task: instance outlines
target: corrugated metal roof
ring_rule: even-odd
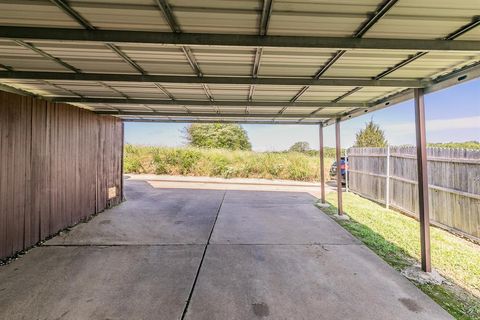
[[[262,5],[262,1],[250,0],[245,1],[227,0],[222,1],[214,0],[191,1],[179,0],[171,0],[169,2],[183,32],[195,33],[199,32],[212,33],[256,34],[258,33],[258,27]]]
[[[19,25],[41,27],[53,27],[78,28],[78,24],[74,21],[55,5],[49,1],[36,1],[26,0],[20,1],[0,0],[0,25]]]
[[[261,85],[235,84],[235,78],[283,78],[310,79],[316,76],[321,79],[365,79],[422,80],[428,81],[470,65],[477,65],[480,60],[480,51],[454,51],[442,50],[422,54],[418,59],[411,59],[419,50],[350,49],[343,53],[339,48],[326,49],[299,47],[267,47],[260,49],[254,46],[190,45],[128,43],[26,39],[19,42],[4,36],[0,41],[0,70],[55,72],[134,75],[140,72],[149,75],[229,77],[230,84],[215,84],[160,82],[159,83],[103,80],[54,80],[8,78],[0,79],[2,84],[50,98],[95,98],[97,102],[70,102],[76,105],[96,111],[114,111],[124,118],[151,119],[183,119],[178,114],[185,113],[184,119],[243,121],[274,120],[278,122],[292,122],[310,123],[347,115],[359,106],[371,107],[370,111],[382,106],[376,103],[402,91],[404,87],[374,87],[299,85]],[[274,0],[269,19],[262,19],[264,1],[258,0],[168,0],[172,16],[164,15],[156,0],[72,0],[64,3],[72,8],[71,12],[65,12],[50,1],[0,0],[0,26],[52,27],[61,28],[166,32],[203,33],[242,35],[259,35],[263,29],[268,35],[320,37],[418,39],[443,39],[472,22],[480,13],[480,0],[401,0],[359,34],[358,32],[385,3],[381,0]],[[480,27],[474,26],[454,39],[480,41]],[[118,103],[117,99],[149,99],[148,103]],[[123,116],[121,112],[142,112],[140,116]],[[254,105],[258,102],[271,102],[279,104],[270,106]],[[162,103],[173,99],[183,102],[178,105]],[[212,105],[197,105],[210,100]],[[218,115],[214,117],[205,116],[213,113]],[[142,113],[153,112],[150,117]],[[468,75],[477,76],[480,71]],[[230,116],[223,120],[222,114]],[[240,114],[246,117],[233,117]]]
[[[325,72],[324,77],[349,77],[370,78],[376,76],[382,72],[406,59],[407,57],[416,53],[412,51],[393,51],[383,52],[371,50],[353,50],[348,52],[337,62]],[[410,77],[413,78],[422,78],[420,77]]]
[[[338,87],[330,86],[328,87],[312,87],[300,97],[298,101],[303,102],[328,101],[331,101],[340,96],[355,88],[353,87]],[[362,101],[356,101],[359,102],[364,102]]]
[[[289,48],[264,48],[261,60],[261,66],[259,72],[259,76],[270,77],[268,76],[310,77],[316,73],[320,67],[328,61],[335,52],[335,50],[317,49],[307,49],[301,50]],[[251,58],[250,60],[250,66],[252,63]]]
[[[475,15],[480,14],[480,2],[477,0],[457,0],[453,1],[449,0],[400,0],[395,5],[367,34],[365,37],[430,39],[442,38],[461,27],[469,23]],[[479,38],[472,40],[480,40]]]
[[[375,11],[379,3],[377,0],[368,0],[362,1],[348,0],[334,1],[336,0],[324,1],[305,1],[279,0],[274,3],[269,34],[276,35],[317,36],[319,35],[347,37],[352,35],[365,20],[368,16],[367,13]]]
[[[387,78],[425,78],[434,77],[443,73],[447,70],[450,70],[455,68],[459,68],[465,65],[471,64],[476,61],[480,61],[480,54],[468,54],[444,52],[440,53],[432,52],[410,63],[387,76]]]

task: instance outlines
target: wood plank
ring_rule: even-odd
[[[63,104],[52,103],[30,97],[24,97],[0,91],[0,259],[9,256],[38,242],[66,227],[76,223],[82,219],[121,201],[122,187],[122,151],[123,141],[121,120],[107,116],[99,116],[89,111]],[[117,187],[117,197],[108,202],[107,195],[108,187]]]
[[[428,170],[431,214],[433,219],[438,225],[447,226],[477,239],[480,234],[480,183],[474,179],[480,175],[480,151],[476,150],[436,148],[427,148]],[[416,147],[391,147],[390,170],[390,202],[398,209],[418,217],[418,199],[417,190],[418,186],[416,168]],[[380,193],[381,187],[379,180],[384,176],[382,158],[383,148],[350,148],[349,153],[350,176],[349,186],[351,190],[380,203],[384,200]]]
[[[8,114],[6,106],[6,97],[4,92],[0,91],[0,205],[0,228],[0,257],[4,257],[8,255],[6,245],[7,241],[6,236],[7,221],[6,213],[7,191],[8,186],[7,181],[8,163],[7,165],[8,145],[7,141],[8,133],[7,129],[8,125]]]

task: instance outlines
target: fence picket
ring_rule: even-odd
[[[480,239],[480,150],[433,148],[427,148],[430,212],[432,222]],[[402,147],[374,148],[352,148],[348,149],[349,161],[349,187],[350,191],[392,207],[418,217],[418,202],[416,162],[416,147]]]

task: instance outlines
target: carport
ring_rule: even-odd
[[[480,76],[480,5],[474,0],[450,1],[371,0],[357,1],[191,1],[169,0],[115,1],[46,0],[42,1],[0,1],[0,77],[0,233],[0,258],[8,257],[92,215],[121,202],[123,198],[122,161],[123,121],[185,122],[221,122],[318,125],[320,142],[321,183],[324,190],[323,127],[334,124],[336,129],[337,162],[340,162],[340,133],[342,121],[411,99],[415,99],[418,177],[423,270],[430,271],[430,248],[426,158],[424,95]],[[338,188],[338,214],[342,215],[342,191]],[[256,309],[261,316],[269,316],[260,304]],[[321,201],[326,202],[322,191]]]

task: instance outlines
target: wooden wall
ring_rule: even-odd
[[[10,256],[17,252],[29,247],[55,233],[111,206],[120,203],[122,198],[122,167],[123,125],[118,118],[97,115],[89,111],[68,105],[51,103],[47,101],[0,91],[0,259]],[[108,190],[112,187],[116,188],[116,196],[108,200]]]
[[[447,228],[477,239],[480,238],[480,150],[427,148],[430,216],[431,220],[436,225]],[[349,170],[349,189],[363,196],[392,207],[418,218],[418,191],[416,153],[416,147],[391,147],[389,148],[352,148],[348,150]]]

